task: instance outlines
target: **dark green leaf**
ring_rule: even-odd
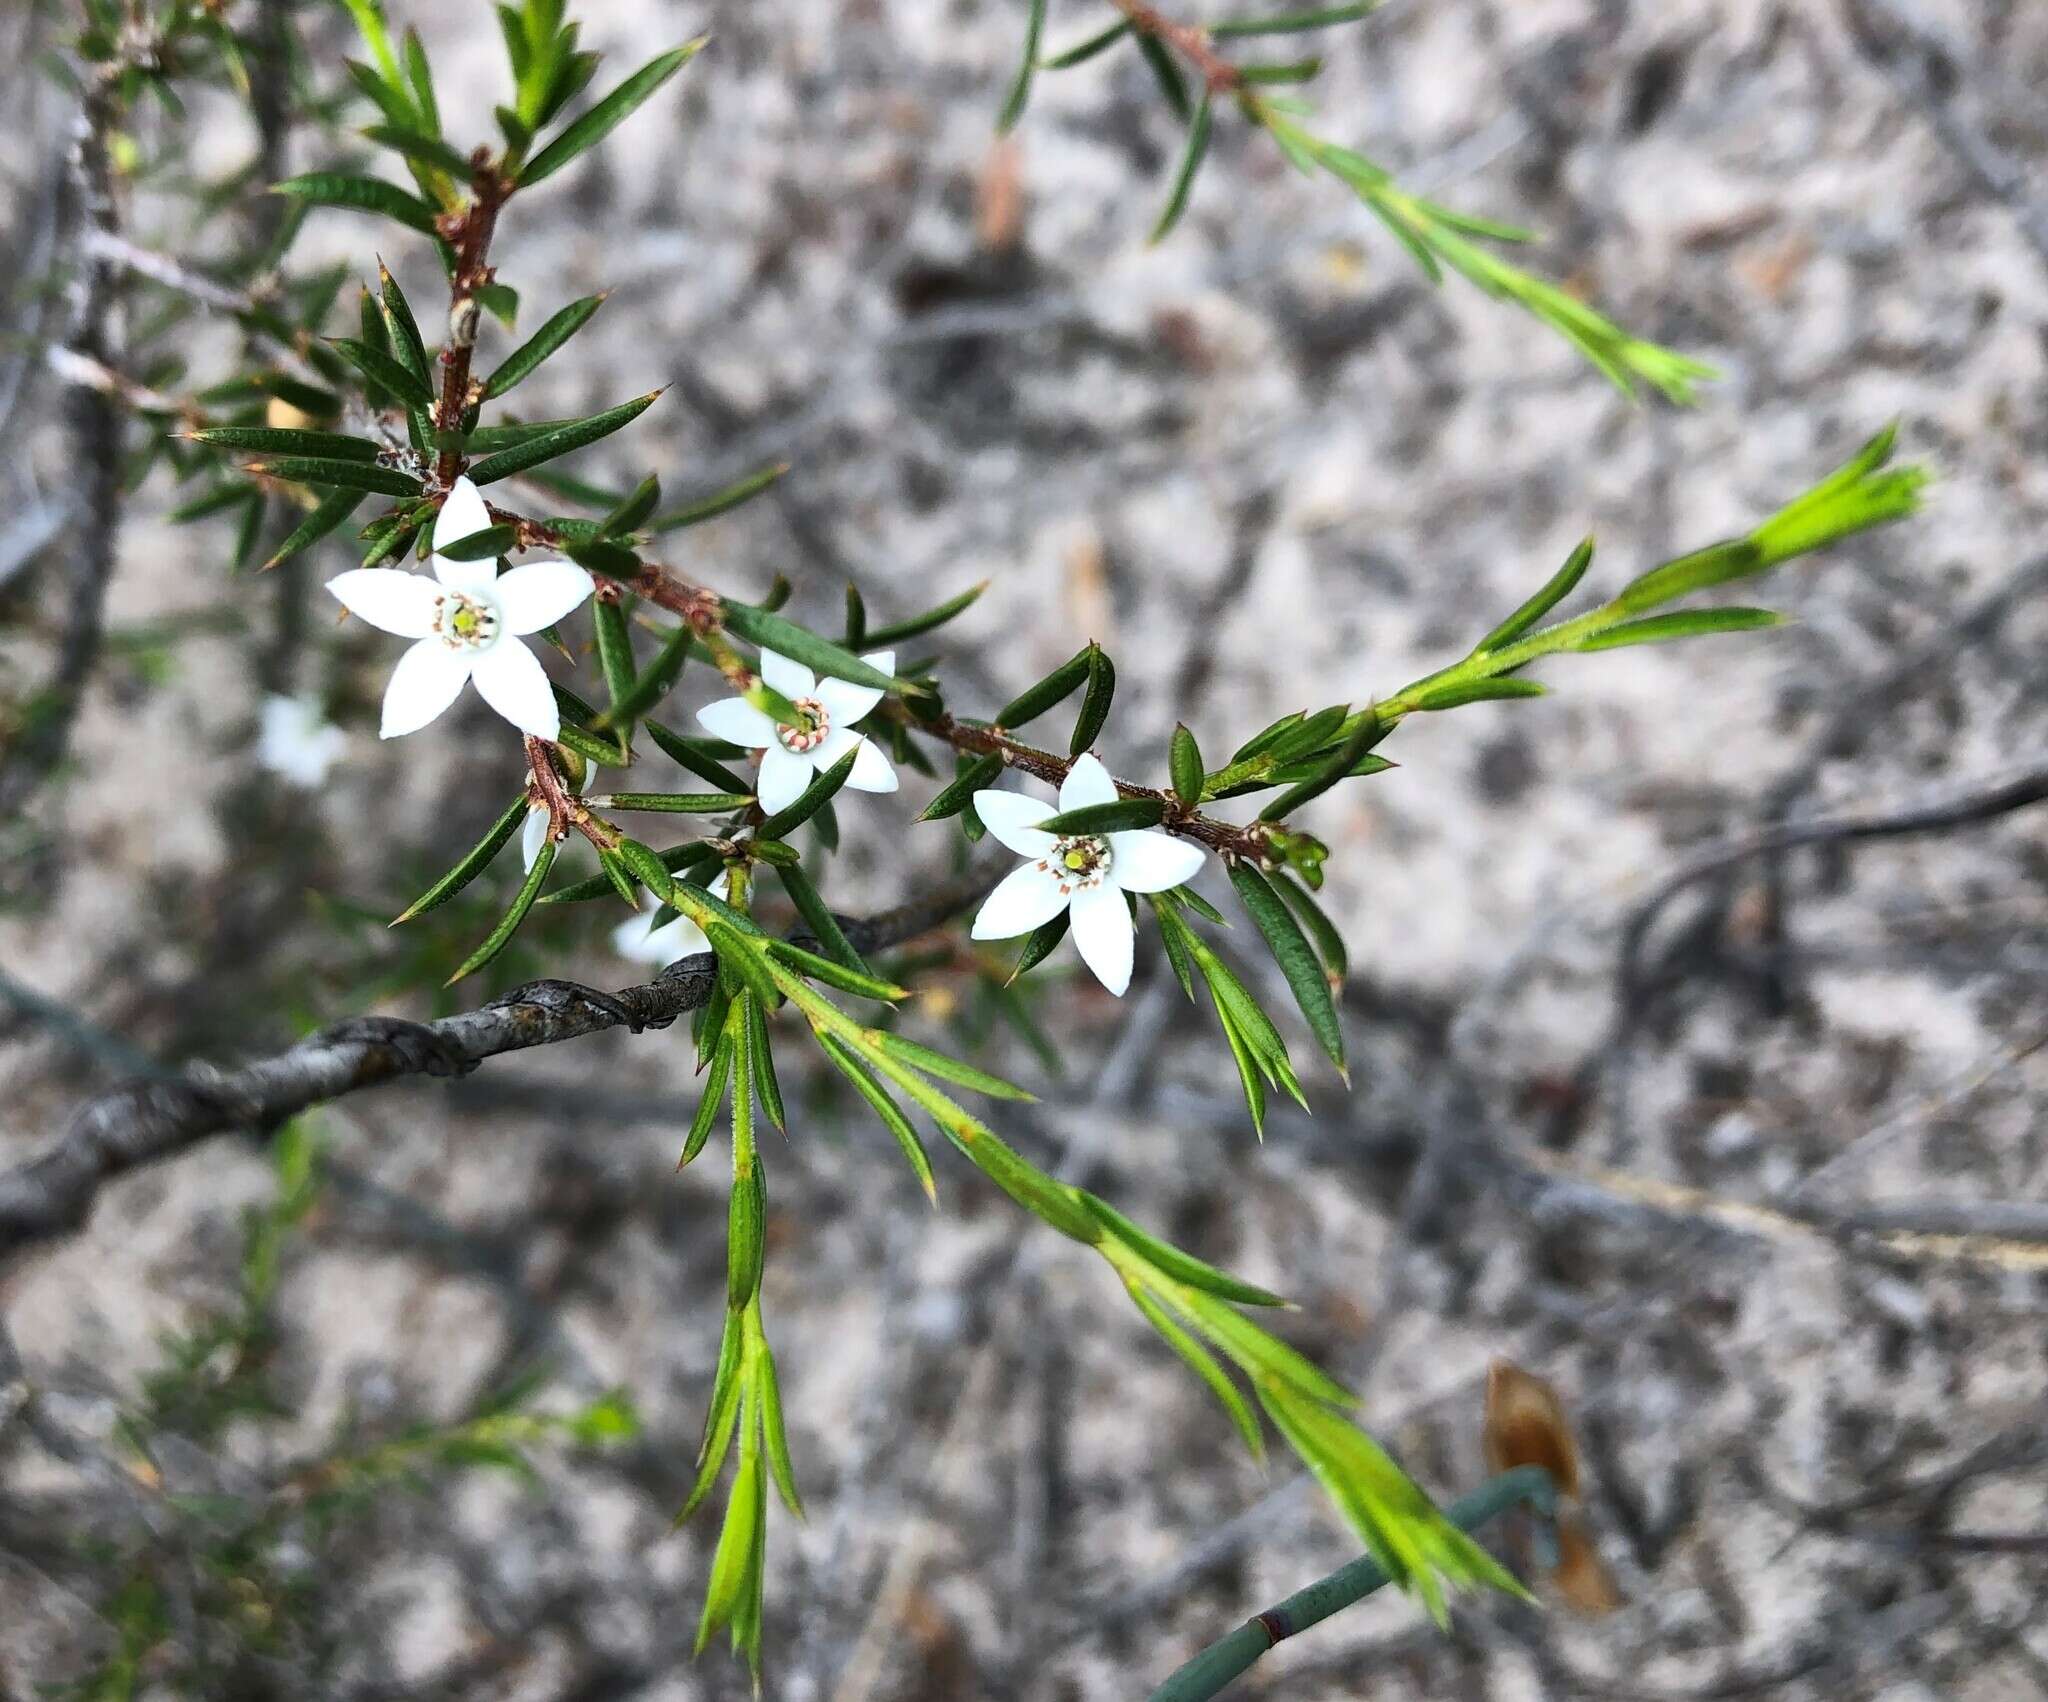
[[[1096,647],[1090,644],[1002,708],[994,718],[994,725],[1008,730],[1020,727],[1061,702],[1089,678],[1091,663]]]
[[[494,558],[504,554],[516,543],[518,534],[516,526],[498,523],[436,550],[438,555],[447,559],[467,562]]]
[[[380,260],[380,309],[393,353],[431,396],[432,387],[427,354],[416,320],[396,280]]]
[[[952,620],[974,603],[988,587],[989,581],[984,580],[923,614],[869,632],[865,641],[868,648],[884,648],[912,637],[920,636]]]
[[[1308,891],[1283,871],[1275,871],[1269,878],[1274,889],[1291,908],[1315,947],[1324,967],[1326,978],[1339,984],[1348,972],[1348,953],[1341,935]]]
[[[880,671],[850,651],[762,607],[727,600],[723,605],[722,625],[729,631],[758,646],[774,650],[815,670],[818,674],[855,684],[892,690],[916,690],[913,684]]]
[[[1166,818],[1167,808],[1165,801],[1155,797],[1136,797],[1060,812],[1035,825],[1042,830],[1062,836],[1095,835],[1155,827]]]
[[[843,787],[850,775],[859,752],[852,749],[828,770],[819,773],[799,797],[784,809],[766,817],[755,830],[755,838],[762,840],[781,839],[811,818]]]
[[[616,792],[607,794],[607,807],[630,812],[701,814],[722,813],[742,809],[754,801],[751,794],[730,792],[685,794]]]
[[[488,457],[468,469],[471,480],[481,486],[559,457],[607,437],[635,419],[658,399],[662,392],[658,389],[599,414],[575,422],[522,445]]]
[[[707,497],[649,522],[647,530],[657,535],[699,524],[739,506],[770,487],[790,470],[789,463],[779,463],[742,479]]]
[[[520,186],[530,187],[550,176],[598,142],[643,103],[700,51],[708,39],[702,36],[652,60],[567,126],[520,170]]]
[[[1247,862],[1232,862],[1228,873],[1239,897],[1274,955],[1312,1032],[1341,1075],[1348,1081],[1344,1044],[1334,999],[1322,966],[1291,911],[1262,875]]]
[[[733,1042],[722,1037],[715,1048],[696,1111],[688,1130],[677,1168],[684,1168],[699,1155],[714,1125],[723,1100],[734,1053]]]
[[[428,236],[437,235],[435,210],[419,198],[383,180],[338,173],[310,173],[288,179],[274,186],[275,193],[293,196],[312,203],[379,213]]]
[[[1041,69],[1051,70],[1066,69],[1086,62],[1125,38],[1132,30],[1130,19],[1121,19],[1071,47],[1040,61]]]
[[[1169,753],[1169,766],[1174,791],[1182,803],[1191,808],[1201,801],[1205,771],[1198,744],[1186,724],[1178,724],[1172,737]]]
[[[1371,745],[1384,736],[1384,730],[1369,710],[1361,717],[1358,727],[1333,756],[1321,761],[1314,772],[1267,805],[1260,813],[1260,821],[1281,820],[1353,773]]]
[[[526,378],[575,334],[595,313],[608,297],[601,293],[574,302],[557,312],[529,339],[504,360],[485,381],[483,391],[485,398],[503,396]]]
[[[390,923],[393,927],[444,904],[460,892],[488,867],[502,848],[522,825],[530,806],[523,791],[514,800],[477,845]]]
[[[192,432],[190,440],[226,449],[340,460],[374,461],[379,453],[378,444],[342,434],[313,430],[251,426],[220,426]]]
[[[338,338],[330,340],[330,346],[353,366],[363,377],[408,405],[424,408],[431,406],[434,399],[424,380],[389,353],[357,339]]]
[[[644,729],[659,748],[680,765],[714,786],[735,792],[752,793],[752,784],[720,761],[718,756],[727,748],[720,742],[675,733],[659,723],[647,722]]]
[[[998,134],[1005,134],[1013,128],[1025,110],[1037,62],[1046,14],[1046,0],[1029,0],[1029,10],[1023,54],[1007,95],[997,124]]]
[[[420,481],[397,470],[355,460],[286,456],[246,463],[246,471],[288,481],[397,496],[417,496],[421,491]]]
[[[313,511],[278,546],[263,564],[263,570],[271,569],[292,558],[340,527],[361,504],[368,492],[339,488],[323,498]]]
[[[1381,0],[1359,0],[1355,3],[1271,16],[1226,20],[1206,25],[1208,35],[1218,38],[1304,32],[1361,20],[1376,9]]]
[[[1078,757],[1093,745],[1107,719],[1115,693],[1116,677],[1114,666],[1107,654],[1099,646],[1091,644],[1088,650],[1087,690],[1070,740],[1070,755]]]
[[[1170,108],[1181,122],[1188,123],[1193,115],[1193,108],[1185,82],[1171,53],[1156,37],[1148,33],[1141,33],[1138,38],[1139,47],[1155,77]]]
[[[1191,117],[1185,146],[1167,202],[1148,239],[1154,243],[1163,240],[1179,222],[1187,206],[1195,177],[1206,155],[1212,129],[1212,100],[1206,88]]]
[[[863,974],[871,973],[867,965],[848,939],[840,925],[799,863],[793,861],[777,866],[777,874],[786,892],[816,939],[825,956],[844,967]]]
[[[509,942],[534,904],[559,849],[555,841],[549,838],[543,845],[507,913],[478,948],[449,979],[445,985],[451,985],[488,964]]]
[[[948,819],[967,808],[975,792],[987,788],[1001,773],[1004,765],[1000,756],[991,754],[969,760],[963,758],[963,766],[953,781],[939,792],[918,818],[921,822]]]
[[[657,476],[650,475],[605,517],[600,526],[601,535],[618,536],[632,533],[645,521],[659,501],[661,485]]]

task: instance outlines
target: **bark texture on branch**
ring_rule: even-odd
[[[408,1075],[460,1076],[499,1054],[562,1042],[616,1027],[663,1029],[704,1004],[714,983],[714,959],[701,952],[672,963],[654,980],[609,994],[558,979],[530,983],[477,1009],[426,1023],[379,1017],[357,1018],[318,1032],[279,1054],[232,1070],[199,1063],[163,1077],[126,1083],[86,1102],[54,1145],[0,1178],[0,1266],[32,1244],[81,1229],[102,1184],[232,1129],[267,1129],[314,1105]],[[973,875],[873,917],[841,919],[848,937],[863,953],[900,944],[952,917],[986,892],[992,880]]]

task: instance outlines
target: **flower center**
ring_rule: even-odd
[[[794,754],[807,754],[822,744],[830,732],[830,718],[822,703],[814,697],[793,699],[795,707],[806,717],[806,724],[777,726],[777,736],[784,748]]]
[[[500,623],[498,611],[490,601],[453,591],[443,591],[437,596],[433,626],[434,633],[451,649],[484,649],[497,639]]]
[[[1092,836],[1059,837],[1050,855],[1040,865],[1058,879],[1063,894],[1089,890],[1102,884],[1113,865],[1114,854],[1106,837]]]

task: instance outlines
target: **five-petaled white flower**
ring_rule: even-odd
[[[759,806],[770,815],[795,802],[817,772],[826,772],[853,750],[858,754],[846,785],[864,792],[895,792],[899,783],[892,766],[871,739],[851,729],[881,701],[885,691],[830,678],[818,679],[810,668],[765,648],[760,658],[760,678],[808,716],[810,725],[783,725],[741,697],[720,700],[698,710],[698,721],[716,737],[745,748],[762,750],[757,791]],[[882,649],[860,658],[881,672],[894,675],[894,651]]]
[[[495,559],[455,562],[440,552],[492,525],[485,504],[470,479],[461,477],[449,493],[434,524],[434,577],[394,569],[354,569],[329,580],[327,588],[353,613],[379,629],[418,641],[402,656],[388,684],[383,703],[381,735],[387,739],[419,729],[441,715],[471,679],[486,703],[526,734],[554,741],[560,734],[559,714],[547,676],[531,650],[516,639],[545,629],[581,605],[595,589],[588,572],[564,560],[527,563],[499,576]]]
[[[994,889],[977,915],[971,930],[974,939],[1000,939],[1028,933],[1068,911],[1073,941],[1085,962],[1109,992],[1120,997],[1127,990],[1132,970],[1134,928],[1124,893],[1155,893],[1184,884],[1200,870],[1204,855],[1199,847],[1154,830],[1115,831],[1106,834],[1057,837],[1036,825],[1054,814],[1114,802],[1120,794],[1104,765],[1090,753],[1076,760],[1060,787],[1058,807],[1014,793],[986,790],[975,793],[974,804],[980,819],[1003,845],[1029,860]]]
[[[680,914],[658,929],[652,924],[663,903],[653,893],[647,893],[640,913],[617,927],[613,934],[614,949],[629,960],[664,966],[680,958],[711,950],[708,939],[695,922]],[[721,873],[705,889],[720,900],[728,896],[727,874]]]
[[[319,787],[346,747],[347,736],[325,719],[317,699],[270,694],[261,702],[256,757],[258,765],[296,786],[309,789]]]

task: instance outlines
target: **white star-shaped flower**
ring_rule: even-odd
[[[721,700],[699,709],[697,719],[713,736],[745,748],[762,750],[757,793],[760,808],[771,815],[797,801],[816,772],[828,771],[851,750],[858,752],[847,785],[866,792],[895,792],[899,783],[893,767],[872,740],[852,730],[881,701],[885,691],[830,678],[818,679],[810,668],[765,648],[760,658],[760,678],[810,717],[811,726],[782,725],[740,696]],[[885,674],[894,674],[895,652],[883,649],[860,658]]]
[[[652,893],[645,895],[641,913],[616,927],[613,934],[614,949],[628,960],[664,966],[680,958],[711,950],[709,941],[697,924],[682,914],[657,929],[652,923],[663,902]],[[727,875],[722,873],[709,882],[706,891],[723,901],[728,895]]]
[[[1014,793],[986,790],[975,793],[974,804],[981,821],[1004,846],[1029,860],[993,890],[977,915],[971,930],[974,939],[1004,939],[1028,933],[1068,911],[1072,938],[1084,961],[1108,990],[1121,998],[1132,973],[1134,927],[1124,894],[1160,892],[1186,883],[1200,870],[1204,854],[1199,847],[1156,830],[1130,830],[1059,838],[1036,825],[1052,815],[1117,801],[1116,785],[1103,764],[1090,753],[1076,760],[1059,789],[1058,807]]]
[[[517,640],[561,620],[591,596],[595,585],[586,570],[565,561],[533,561],[499,575],[495,560],[455,561],[438,552],[490,526],[489,512],[471,480],[461,477],[450,492],[435,522],[433,577],[394,569],[354,569],[329,580],[327,588],[353,613],[379,629],[418,641],[399,659],[383,699],[381,737],[390,738],[420,729],[442,714],[471,679],[485,702],[526,734],[554,741],[560,734],[559,714],[547,676],[532,651]]]
[[[296,786],[309,789],[319,787],[346,747],[347,735],[326,720],[316,699],[270,694],[261,701],[256,756],[258,765]]]

